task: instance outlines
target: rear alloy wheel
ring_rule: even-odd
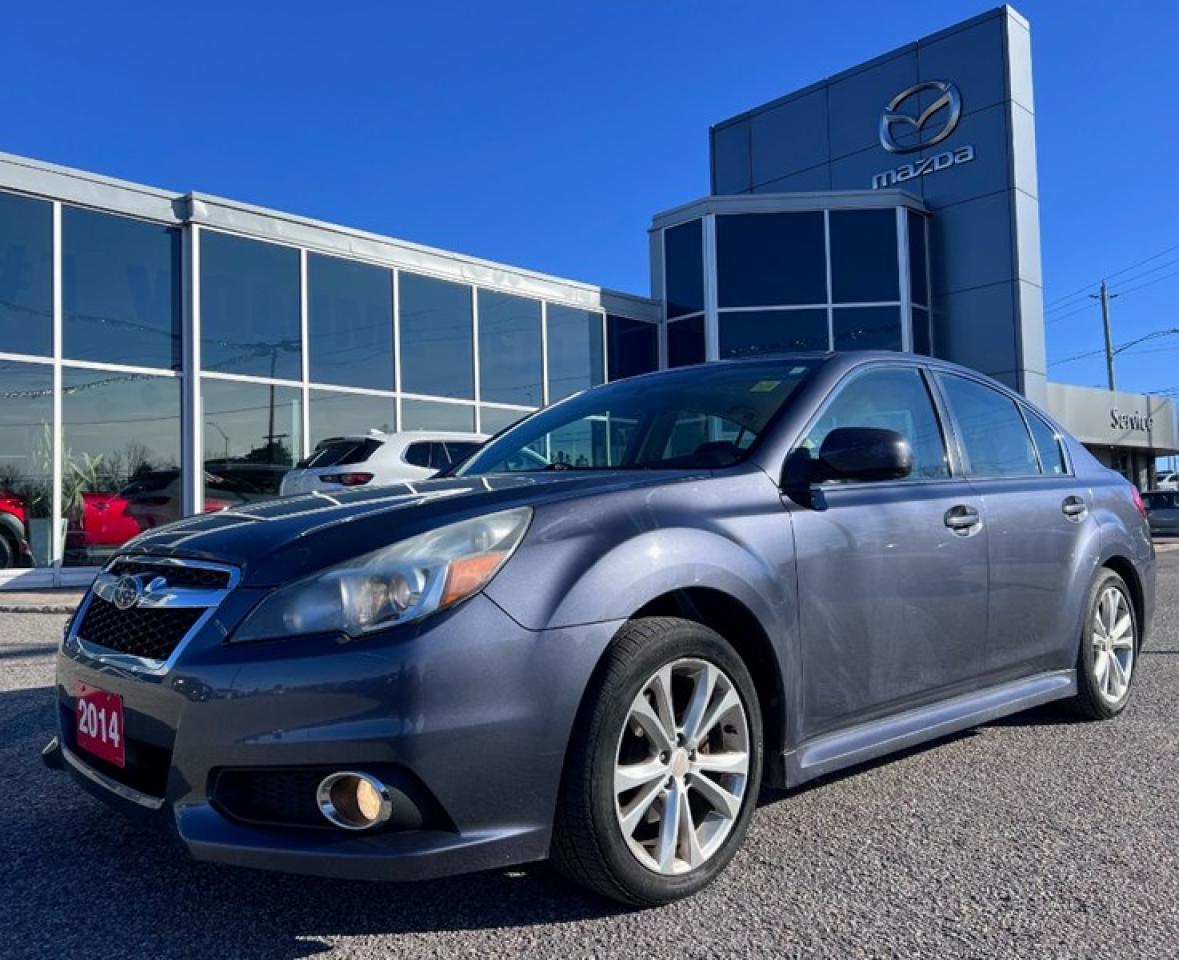
[[[1109,719],[1121,712],[1128,700],[1139,642],[1138,624],[1130,593],[1123,579],[1111,570],[1104,569],[1090,590],[1088,613],[1078,660],[1078,694],[1074,703],[1082,715],[1092,719]]]
[[[554,834],[554,857],[567,876],[601,894],[631,904],[647,906],[665,903],[696,893],[722,871],[744,839],[760,782],[762,738],[757,694],[742,660],[719,635],[697,623],[671,618],[654,618],[630,622],[619,634],[595,676],[571,744]]]

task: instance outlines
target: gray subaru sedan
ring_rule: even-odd
[[[332,877],[408,880],[552,859],[571,879],[627,904],[656,905],[698,892],[725,868],[745,837],[761,783],[784,787],[1052,700],[1068,700],[1082,718],[1111,719],[1125,708],[1154,603],[1154,553],[1138,492],[1022,397],[974,372],[920,356],[860,352],[737,360],[653,374],[589,390],[529,417],[432,481],[267,501],[185,520],[142,534],[104,568],[70,623],[57,660],[58,731],[43,757],[112,805],[169,823],[195,858]]]

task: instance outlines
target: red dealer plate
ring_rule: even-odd
[[[105,761],[121,768],[125,766],[125,749],[123,731],[123,704],[120,696],[83,684],[77,687],[76,718],[76,741],[78,747]]]

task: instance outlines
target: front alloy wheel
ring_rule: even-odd
[[[614,772],[615,812],[619,829],[637,860],[649,869],[664,875],[681,874],[701,866],[720,849],[736,822],[746,790],[749,770],[749,727],[744,707],[732,681],[720,668],[704,660],[684,658],[660,668],[646,682],[633,701],[619,741]]]
[[[762,751],[761,717],[756,692],[745,663],[722,637],[698,623],[674,618],[650,618],[630,622],[618,634],[591,681],[569,749],[554,828],[553,853],[557,865],[575,881],[613,899],[646,907],[695,894],[723,870],[745,837],[760,782]]]

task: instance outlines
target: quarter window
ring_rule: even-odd
[[[805,437],[802,445],[816,457],[828,433],[837,428],[866,427],[893,430],[906,438],[912,448],[913,468],[907,479],[912,480],[944,479],[950,476],[943,435],[921,371],[916,368],[894,367],[872,370],[856,377],[841,389]]]
[[[1036,414],[1024,407],[1027,422],[1032,434],[1043,472],[1052,475],[1063,475],[1067,473],[1067,466],[1060,437],[1050,425]]]
[[[1025,476],[1038,474],[1040,469],[1028,430],[1015,402],[1004,394],[975,381],[956,376],[939,374],[938,379],[956,421],[968,473],[973,476],[986,477]]]

